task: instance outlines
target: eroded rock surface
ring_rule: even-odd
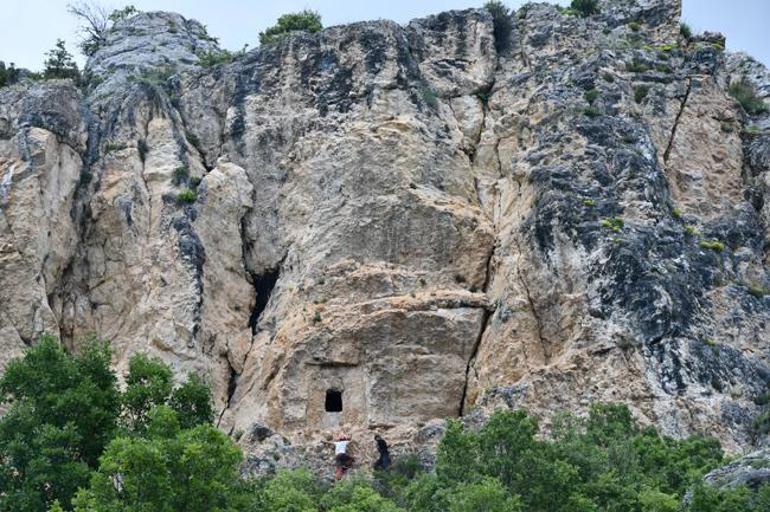
[[[84,94],[66,83],[21,84],[0,92],[0,359],[16,355],[42,332],[51,330],[73,349],[92,332],[111,340],[119,371],[136,351],[153,353],[171,364],[180,377],[192,371],[207,375],[213,386],[221,427],[252,448],[255,467],[274,464],[260,455],[267,443],[290,464],[325,453],[317,441],[341,426],[363,436],[372,430],[387,432],[397,453],[436,440],[440,418],[522,406],[547,419],[557,410],[583,411],[594,400],[626,401],[640,418],[677,437],[701,431],[716,435],[734,452],[750,446],[750,426],[768,382],[770,300],[766,253],[770,215],[767,205],[770,127],[766,115],[750,119],[725,90],[742,73],[761,89],[768,72],[742,55],[729,55],[707,37],[685,41],[679,34],[680,3],[670,0],[602,2],[602,15],[579,19],[546,4],[530,4],[515,12],[508,44],[495,39],[492,16],[482,10],[453,11],[399,25],[388,21],[366,22],[295,35],[212,68],[198,66],[199,56],[219,50],[200,24],[169,13],[144,13],[118,25],[88,66],[97,83]],[[327,411],[329,392],[341,394],[342,411]]]

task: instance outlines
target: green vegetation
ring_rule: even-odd
[[[10,362],[0,382],[0,400],[11,405],[0,419],[0,488],[5,491],[0,497],[0,511],[35,512],[45,510],[57,498],[66,508],[79,488],[87,485],[90,472],[98,466],[98,460],[104,448],[117,432],[117,420],[120,409],[120,398],[116,386],[116,378],[109,369],[110,355],[105,344],[92,341],[76,356],[66,355],[55,338],[44,336],[22,359]]]
[[[79,45],[83,55],[92,56],[104,43],[109,32],[114,24],[132,17],[141,12],[132,5],[128,5],[120,9],[109,11],[103,6],[91,0],[81,0],[68,4],[68,12],[76,18],[80,24],[79,31],[81,38]]]
[[[174,185],[178,186],[187,182],[189,178],[189,169],[186,165],[182,165],[177,167],[174,171],[172,182]]]
[[[743,487],[721,491],[701,484],[703,474],[726,462],[717,439],[695,436],[681,441],[661,436],[652,428],[639,426],[625,405],[594,404],[585,419],[566,413],[555,416],[549,434],[541,437],[537,420],[523,411],[498,411],[479,429],[466,429],[459,420],[449,420],[438,448],[435,470],[427,473],[416,456],[402,455],[388,472],[375,472],[373,479],[358,475],[329,486],[307,470],[280,471],[272,477],[258,480],[245,479],[238,473],[243,454],[230,438],[214,427],[209,387],[196,375],[175,389],[170,368],[159,360],[141,354],[131,357],[124,392],[119,392],[106,342],[90,341],[76,355],[67,354],[54,338],[45,336],[20,359],[10,362],[0,382],[0,396],[9,408],[0,423],[0,512],[72,511],[83,512],[241,512],[479,512],[567,511],[572,512],[760,512],[770,506],[770,485],[753,492]],[[756,436],[770,432],[770,414],[764,412],[753,422]],[[682,505],[686,492],[693,491],[690,505]]]
[[[137,142],[137,150],[139,154],[141,161],[144,162],[149,151],[149,147],[145,139],[139,139]]]
[[[68,79],[79,80],[80,74],[77,65],[74,60],[72,55],[66,50],[65,41],[61,39],[57,39],[55,47],[46,53],[47,58],[44,63],[45,67],[43,73],[44,78],[49,79]]]
[[[627,23],[628,28],[634,32],[638,32],[641,28],[641,24],[635,21],[634,21]]]
[[[647,96],[649,92],[650,88],[648,85],[641,85],[634,88],[634,99],[637,104],[641,104],[642,102]]]
[[[228,50],[206,51],[198,54],[199,61],[198,64],[204,67],[212,67],[221,64],[227,64],[232,62],[236,59],[245,55],[248,45],[245,45],[242,50],[234,52]]]
[[[608,218],[604,218],[601,222],[601,226],[610,230],[616,233],[621,231],[624,226],[624,222],[621,218],[617,217],[610,217]]]
[[[439,103],[437,94],[431,88],[427,87],[423,87],[420,89],[420,93],[423,100],[429,107],[433,108],[437,108]]]
[[[596,205],[596,201],[592,199],[585,199],[582,201],[584,206],[591,207],[595,206]]]
[[[748,125],[743,129],[743,133],[749,135],[757,135],[761,133],[761,130],[755,125]]]
[[[682,212],[680,208],[676,207],[675,206],[672,210],[672,216],[677,219],[680,219],[682,216]]]
[[[131,359],[124,394],[118,391],[116,377],[110,368],[110,354],[107,343],[91,340],[75,355],[68,355],[54,337],[44,336],[23,357],[10,363],[0,381],[0,400],[10,407],[0,420],[0,490],[0,511],[35,512],[47,510],[56,501],[63,510],[72,510],[71,503],[80,488],[79,510],[140,510],[136,508],[109,508],[103,498],[108,491],[115,493],[114,478],[119,473],[127,484],[134,477],[142,489],[150,490],[155,458],[185,467],[162,469],[174,481],[183,482],[187,475],[204,477],[194,487],[186,486],[186,508],[150,508],[144,510],[215,510],[193,506],[191,500],[201,501],[202,488],[217,488],[216,474],[202,471],[207,465],[228,472],[227,479],[237,474],[238,451],[226,437],[210,425],[213,415],[209,388],[198,376],[192,376],[178,388],[173,389],[170,369],[160,361],[138,354]],[[122,506],[128,507],[130,495],[122,495]]]
[[[197,199],[197,191],[189,188],[185,188],[184,190],[180,191],[177,195],[177,201],[180,203],[194,203]]]
[[[700,234],[696,227],[692,225],[687,225],[684,227],[685,233],[689,236],[696,236]]]
[[[308,10],[304,10],[297,13],[292,13],[283,15],[278,18],[276,25],[269,28],[259,34],[260,44],[268,44],[273,43],[282,39],[293,32],[301,31],[313,33],[320,31],[323,27],[320,14],[314,11]]]
[[[710,240],[702,240],[699,244],[700,248],[708,249],[712,250],[720,254],[725,249],[725,245],[723,242],[716,240],[712,239]]]
[[[511,35],[513,28],[513,22],[511,18],[511,12],[500,0],[490,0],[483,7],[492,15],[494,31],[495,45],[498,52],[503,52],[508,49],[510,45]]]
[[[597,117],[601,115],[601,110],[596,107],[592,106],[589,107],[584,109],[583,110],[583,114],[588,117],[593,118]]]
[[[753,285],[749,285],[747,288],[748,293],[756,298],[761,299],[770,294],[770,290],[762,286]]]
[[[591,15],[597,14],[600,12],[598,0],[571,0],[570,8],[584,17],[587,17]]]
[[[757,94],[753,84],[744,78],[731,84],[728,89],[728,93],[737,100],[746,112],[751,115],[756,115],[767,112],[768,108],[764,101]]]
[[[128,5],[120,9],[116,9],[111,12],[108,16],[108,20],[114,24],[132,17],[140,12],[134,5]]]
[[[680,34],[684,39],[689,40],[692,38],[692,30],[690,26],[690,25],[685,22],[681,22],[680,25]]]
[[[152,87],[164,87],[168,81],[174,74],[174,69],[169,66],[162,68],[149,70],[145,70],[138,74],[130,77],[130,79],[140,83],[142,83]]]
[[[626,70],[630,72],[636,73],[640,73],[644,72],[649,71],[650,67],[645,63],[641,61],[638,57],[634,57],[632,62],[626,64]]]
[[[589,104],[593,105],[596,100],[599,96],[599,91],[595,88],[591,88],[593,89],[587,90],[584,94],[584,96],[586,100]]]
[[[16,68],[14,63],[10,63],[7,67],[4,61],[0,61],[0,87],[2,87],[16,83],[19,79],[20,70]]]
[[[185,136],[185,137],[190,144],[194,147],[200,151],[200,141],[198,137],[193,133],[189,131],[186,131]]]

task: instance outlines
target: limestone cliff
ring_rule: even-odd
[[[366,22],[295,35],[210,68],[198,59],[219,50],[202,25],[173,13],[144,13],[118,24],[87,66],[91,85],[84,91],[67,82],[27,83],[0,90],[0,365],[48,330],[74,349],[92,332],[112,341],[116,367],[122,372],[131,354],[141,350],[164,358],[180,376],[193,371],[209,376],[223,427],[253,448],[276,431],[293,443],[312,447],[321,434],[342,425],[356,432],[375,429],[404,442],[431,437],[430,420],[459,415],[481,416],[497,407],[525,407],[546,419],[559,410],[581,411],[596,400],[625,401],[640,418],[675,436],[704,431],[718,436],[730,451],[750,446],[749,427],[770,379],[770,279],[767,260],[770,237],[770,117],[749,117],[726,92],[730,83],[745,77],[770,96],[770,74],[746,55],[725,55],[720,38],[710,33],[685,40],[679,32],[680,3],[672,0],[603,1],[601,14],[582,19],[545,4],[530,4],[514,12],[512,33],[496,39],[493,18],[484,10],[453,11],[399,25],[388,21]]]

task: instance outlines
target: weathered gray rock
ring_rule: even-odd
[[[164,12],[142,12],[115,24],[106,35],[106,40],[89,59],[86,70],[92,81],[98,84],[94,96],[99,97],[117,93],[119,88],[125,85],[125,80],[162,80],[179,71],[190,68],[199,62],[201,56],[219,51],[216,39],[209,36],[204,25],[194,20],[189,20],[176,13]]]
[[[744,486],[754,490],[758,489],[761,486],[770,482],[770,450],[765,449],[751,453],[727,465],[714,470],[707,474],[704,478],[704,482],[715,487],[720,489]]]
[[[546,420],[560,408],[582,413],[594,400],[626,401],[641,420],[677,437],[704,431],[718,436],[729,451],[750,446],[750,426],[768,382],[770,306],[766,250],[768,244],[768,116],[748,119],[725,91],[738,69],[718,45],[701,38],[688,43],[679,35],[680,2],[669,0],[604,2],[601,15],[582,19],[545,4],[530,4],[515,12],[509,46],[495,44],[492,18],[483,10],[453,11],[399,25],[385,20],[333,27],[313,35],[299,33],[212,68],[197,67],[197,55],[217,48],[198,24],[168,13],[145,13],[117,26],[87,67],[102,82],[84,98],[67,83],[16,86],[0,94],[0,344],[9,358],[48,329],[72,346],[94,331],[111,340],[120,372],[133,352],[150,352],[171,364],[180,378],[189,371],[207,375],[213,386],[220,426],[250,448],[253,472],[329,457],[328,432],[345,427],[361,445],[361,458],[375,457],[371,431],[385,432],[396,453],[417,452],[428,463],[444,417],[472,414],[480,422],[491,409],[526,407]],[[342,412],[325,410],[329,390],[342,393]]]

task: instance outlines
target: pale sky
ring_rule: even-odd
[[[219,38],[222,47],[236,51],[248,43],[252,48],[258,45],[258,33],[275,22],[276,18],[284,13],[309,8],[320,12],[325,26],[375,19],[390,19],[403,24],[413,18],[452,9],[459,9],[483,5],[486,0],[389,0],[378,2],[355,0],[215,0],[103,0],[103,4],[110,7],[119,7],[131,3],[141,10],[162,10],[175,11],[206,24],[211,35]],[[72,53],[77,53],[76,21],[65,11],[69,0],[0,0],[0,60],[35,70],[42,68],[43,54],[54,45],[57,38],[64,38]],[[770,66],[770,0],[684,0],[684,19],[697,31],[707,30],[723,32],[727,37],[727,47],[731,50],[745,50],[764,63]],[[516,8],[526,2],[516,0],[506,0],[508,7]],[[570,0],[561,0],[553,3],[568,4]],[[82,56],[77,58],[82,65]]]

